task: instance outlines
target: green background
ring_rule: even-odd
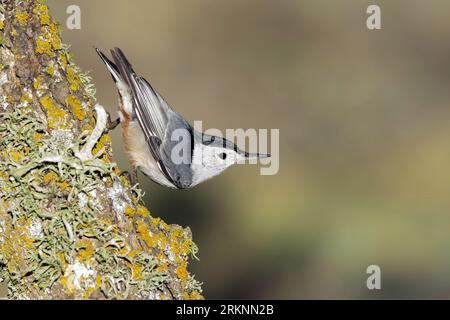
[[[280,172],[274,176],[260,176],[258,166],[237,166],[215,179],[188,191],[168,190],[140,177],[149,209],[168,222],[191,227],[200,251],[200,262],[193,262],[189,267],[204,284],[205,296],[211,298],[447,298],[450,294],[450,63],[450,2],[446,0],[349,1],[321,0],[240,0],[134,1],[102,0],[48,0],[52,13],[63,23],[63,41],[71,44],[77,63],[85,70],[92,70],[98,101],[115,114],[117,109],[117,92],[109,75],[91,47],[97,46],[105,50],[118,45],[126,52],[137,71],[151,82],[178,112],[191,121],[203,120],[204,128],[280,128]],[[366,9],[369,4],[379,4],[382,11],[382,31],[369,31],[366,27]],[[373,264],[380,265],[382,274],[382,291],[369,291],[366,287],[366,268]],[[82,15],[82,30],[65,29],[66,7],[71,4],[80,5]],[[119,129],[112,133],[116,160],[123,170],[129,168],[124,152]]]

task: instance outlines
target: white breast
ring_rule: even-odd
[[[143,132],[137,120],[133,121],[132,120],[128,122],[127,132],[123,132],[123,136],[126,148],[130,161],[134,167],[139,168],[140,170],[154,181],[160,184],[172,188],[176,188],[165,176],[161,171],[157,163],[151,153]],[[122,81],[118,81],[116,85],[120,93],[122,102],[122,111],[126,113],[129,119],[133,119],[134,113],[130,94],[128,89]],[[124,121],[124,116],[121,111],[119,114],[122,123]]]

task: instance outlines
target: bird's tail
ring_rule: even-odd
[[[95,49],[97,53],[100,57],[108,69],[113,79],[116,83],[121,82],[123,81],[119,71],[117,67],[102,51],[97,48],[95,48]]]

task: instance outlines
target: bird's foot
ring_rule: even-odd
[[[111,118],[110,114],[111,113],[107,112],[107,125],[106,127],[107,131],[110,131],[115,129],[120,123],[120,118],[115,119],[117,120],[112,121]]]
[[[128,176],[127,177],[130,182],[132,186],[134,186],[138,183],[137,178],[137,173],[135,169],[134,168],[131,173],[127,171],[124,171],[120,173],[120,177],[124,176]]]

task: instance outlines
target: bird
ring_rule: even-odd
[[[99,49],[94,47],[103,62],[106,66],[114,81],[119,93],[119,118],[112,122],[110,116],[108,128],[111,130],[121,124],[125,149],[132,167],[130,178],[133,183],[137,182],[137,169],[158,184],[173,189],[189,189],[218,175],[231,166],[239,162],[249,159],[258,159],[270,157],[270,154],[249,153],[238,148],[236,144],[224,138],[203,133],[196,130],[179,114],[175,111],[147,80],[137,74],[121,49],[116,47],[110,50],[114,63]]]

